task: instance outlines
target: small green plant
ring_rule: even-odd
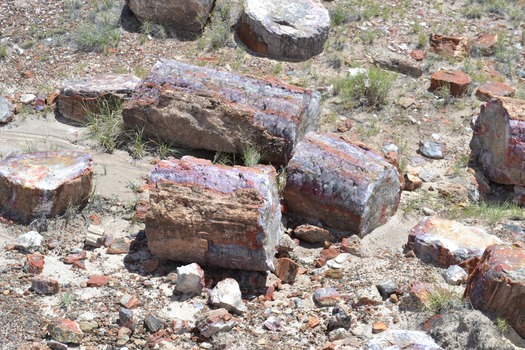
[[[366,45],[370,45],[373,44],[374,40],[375,40],[378,33],[376,30],[371,29],[369,30],[365,30],[361,31],[360,36],[361,41]]]
[[[458,159],[455,160],[452,166],[453,172],[453,174],[458,175],[467,168],[469,161],[469,155],[465,154],[461,154]]]
[[[224,47],[232,47],[236,44],[233,39],[233,29],[236,25],[239,14],[239,11],[230,2],[218,2],[216,5],[212,15],[210,21],[199,40],[198,45],[199,49],[205,49],[212,52]]]
[[[278,75],[282,70],[282,64],[283,63],[279,62],[275,65],[274,66],[272,70],[272,74],[274,75]]]
[[[423,32],[419,32],[418,37],[417,47],[418,49],[422,49],[425,48],[428,43],[429,39],[429,37],[427,34]]]
[[[279,196],[282,200],[284,197],[284,192],[286,185],[287,179],[287,175],[286,168],[285,168],[281,166],[277,174],[276,180]]]
[[[92,136],[96,139],[98,143],[106,152],[111,153],[115,150],[123,133],[123,123],[121,115],[122,107],[122,103],[114,103],[111,101],[104,100],[98,107],[98,113],[94,112],[91,108],[86,108],[86,113],[88,117],[88,127]]]
[[[345,4],[339,4],[334,10],[330,11],[330,15],[332,27],[336,27],[344,24],[349,22],[354,19],[355,19],[356,15],[356,14],[351,11],[350,7]]]
[[[72,303],[72,302],[76,300],[75,296],[71,294],[66,293],[62,293],[61,297],[60,298],[60,307],[67,310],[68,308]]]
[[[334,87],[334,91],[338,91],[341,97],[345,100],[345,104],[349,107],[362,105],[376,108],[380,108],[386,104],[387,97],[396,78],[396,74],[377,68],[371,68],[365,73],[359,73],[355,75],[346,77],[341,80],[337,81]]]
[[[80,26],[77,30],[75,37],[75,41],[81,51],[91,52],[91,51],[108,53],[109,48],[117,46],[120,40],[120,32],[118,26],[107,24],[98,24],[89,23]]]
[[[435,287],[431,288],[425,296],[424,306],[425,310],[429,311],[436,314],[448,311],[452,309],[458,309],[464,307],[464,302],[461,297],[462,296],[448,289],[440,287]]]
[[[414,33],[419,34],[421,31],[421,25],[419,21],[417,20],[413,22],[412,29]]]
[[[247,145],[243,150],[242,159],[245,166],[252,167],[258,165],[261,160],[262,156],[260,152],[252,145]]]
[[[495,323],[499,331],[503,334],[507,334],[510,329],[510,326],[508,320],[503,317],[499,316],[498,316],[495,321]]]
[[[460,207],[454,207],[450,208],[448,216],[452,219],[473,218],[486,222],[489,224],[495,224],[504,220],[512,219],[513,220],[525,220],[525,213],[521,207],[511,202],[493,203],[482,202],[478,204],[469,203],[468,205]]]
[[[214,156],[212,162],[213,164],[226,165],[235,165],[236,163],[236,157],[235,153],[231,153],[219,151],[217,151]]]
[[[8,50],[7,45],[0,45],[0,60],[4,60],[6,59],[8,54]]]
[[[483,13],[483,8],[478,5],[468,5],[464,7],[462,13],[463,11],[464,16],[469,19],[479,19],[482,17]]]
[[[447,106],[453,101],[453,97],[451,94],[450,89],[450,85],[448,84],[444,84],[435,91],[434,92],[439,98],[441,103],[443,107]]]
[[[143,131],[137,131],[134,138],[133,143],[131,150],[131,154],[133,159],[139,159],[143,158],[146,152],[146,145],[143,139]]]

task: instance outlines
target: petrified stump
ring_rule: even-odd
[[[330,18],[327,10],[319,0],[292,0],[284,2],[277,0],[244,0],[244,10],[241,17],[237,32],[240,39],[249,49],[259,54],[270,57],[295,61],[306,60],[322,52],[329,33],[330,25]]]
[[[273,259],[280,236],[280,223],[281,215],[274,168],[270,166],[259,166],[251,168],[214,165],[209,161],[186,156],[179,160],[169,160],[158,162],[151,175],[150,209],[146,218],[146,232],[150,249],[154,254],[167,259],[204,265],[243,270],[260,271],[274,270]]]
[[[319,221],[326,227],[334,229],[334,233],[340,237],[356,234],[362,237],[377,227],[387,222],[388,218],[395,213],[400,199],[401,187],[397,170],[382,157],[365,146],[351,143],[343,138],[330,134],[308,133],[295,149],[294,154],[287,167],[287,183],[285,188],[284,197],[290,213],[313,222]]]
[[[148,136],[159,138],[169,143],[185,147],[237,153],[241,154],[249,146],[255,147],[262,155],[264,159],[277,165],[286,163],[294,146],[300,141],[305,133],[317,127],[320,108],[320,93],[269,81],[217,71],[209,68],[192,66],[171,60],[163,59],[156,63],[150,75],[135,91],[131,99],[124,108],[123,115],[126,124],[144,132]]]
[[[435,264],[438,266],[446,268],[452,265],[458,264],[468,259],[481,256],[487,246],[494,244],[501,243],[500,239],[493,235],[487,234],[483,229],[466,226],[458,222],[448,220],[434,217],[426,217],[417,224],[411,231],[408,238],[408,248],[413,250],[417,257],[426,262]]]
[[[475,123],[473,139],[470,144],[473,159],[478,161],[488,178],[494,182],[502,184],[525,185],[525,173],[522,168],[525,161],[525,101],[521,100],[500,97],[491,100],[481,107],[481,111]]]
[[[0,161],[0,210],[3,215],[21,223],[27,223],[38,217],[49,217],[63,214],[69,206],[75,207],[82,206],[87,203],[92,186],[93,161],[88,154],[75,152],[38,152],[12,156]]]
[[[449,89],[450,95],[456,97],[460,97],[466,94],[470,85],[471,81],[470,77],[466,74],[461,71],[457,70],[440,70],[431,75],[431,84],[429,90],[434,91],[447,87]]]
[[[126,0],[127,5],[139,21],[156,23],[162,25],[169,34],[192,34],[197,34],[201,32],[208,19],[209,15],[214,3],[214,0],[172,0],[168,1],[148,0]]]
[[[142,80],[132,75],[122,74],[105,74],[92,77],[85,77],[69,79],[64,81],[58,99],[58,111],[66,118],[84,124],[89,122],[89,114],[99,114],[105,109],[115,108],[125,99],[130,97],[133,90]]]
[[[514,329],[521,337],[525,337],[525,250],[521,244],[510,245],[502,244],[488,246],[480,261],[470,276],[465,293],[465,297],[468,297],[475,308],[488,313],[497,315],[507,320]]]

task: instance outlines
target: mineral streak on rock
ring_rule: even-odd
[[[90,155],[78,152],[37,152],[11,156],[0,161],[0,210],[3,215],[23,223],[27,223],[38,217],[49,217],[63,214],[69,206],[77,207],[83,206],[87,203],[92,186],[93,161]]]
[[[465,297],[468,297],[475,308],[488,313],[497,315],[506,319],[513,328],[521,337],[525,337],[525,251],[522,244],[506,245],[508,244],[498,244],[487,247],[480,261],[470,276],[465,293]]]
[[[494,182],[502,184],[525,185],[525,172],[523,171],[525,159],[525,101],[511,98],[499,97],[491,100],[481,107],[481,111],[475,123],[473,138],[470,145],[473,158],[478,161],[488,178]]]
[[[378,154],[361,144],[354,144],[336,135],[316,133],[308,133],[303,140],[296,148],[293,156],[287,167],[287,181],[284,196],[289,212],[293,215],[315,221],[321,221],[323,226],[334,229],[334,233],[340,237],[356,234],[362,237],[384,223],[395,213],[400,199],[401,185],[396,168]]]
[[[319,0],[291,0],[286,2],[273,0],[244,0],[244,10],[240,18],[237,34],[242,42],[251,50],[261,55],[281,59],[295,61],[306,60],[322,52],[330,30],[330,17],[327,10]]]
[[[159,138],[169,143],[185,147],[237,153],[241,155],[248,145],[252,145],[260,152],[264,159],[277,165],[286,163],[294,146],[300,141],[305,133],[317,127],[320,110],[320,94],[316,91],[311,91],[273,81],[264,80],[217,71],[209,68],[192,66],[167,59],[163,59],[156,63],[151,73],[144,83],[137,87],[131,99],[126,105],[123,112],[124,122],[129,126],[139,129],[147,135]]]
[[[130,96],[133,90],[142,80],[132,75],[122,74],[105,74],[92,77],[84,77],[69,79],[64,81],[58,100],[58,111],[66,118],[84,124],[89,123],[89,113],[97,114],[101,113],[104,108],[113,108],[122,103],[123,99]]]
[[[422,260],[446,268],[452,265],[458,264],[470,258],[481,256],[487,246],[494,244],[501,243],[501,240],[495,236],[488,234],[483,230],[478,228],[466,226],[458,222],[448,220],[434,217],[427,217],[422,220],[412,229],[408,238],[408,247],[413,250],[418,257]]]
[[[149,246],[152,252],[160,257],[183,262],[194,262],[203,265],[243,270],[260,271],[274,270],[273,257],[276,251],[275,247],[279,240],[281,214],[274,168],[270,166],[244,167],[231,167],[215,165],[209,161],[186,156],[179,160],[167,160],[159,162],[155,167],[151,175],[150,209],[146,218],[146,231]]]

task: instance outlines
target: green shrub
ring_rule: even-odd
[[[387,98],[390,90],[396,78],[396,74],[377,68],[370,68],[367,73],[360,73],[353,76],[349,76],[336,83],[335,90],[339,92],[340,96],[345,100],[345,104],[351,106],[360,105],[379,108],[386,104]]]

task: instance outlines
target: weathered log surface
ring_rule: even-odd
[[[154,67],[151,73],[144,83],[137,88],[132,98],[126,105],[123,112],[124,121],[129,126],[141,130],[146,134],[183,147],[229,152],[241,154],[249,146],[255,147],[262,155],[264,159],[277,165],[286,163],[293,148],[306,132],[317,128],[320,109],[320,93],[271,81],[236,75],[207,68],[189,65],[162,58]]]
[[[3,215],[21,223],[27,223],[38,217],[49,217],[63,214],[69,206],[77,207],[87,204],[92,185],[93,162],[90,155],[77,152],[38,152],[12,156],[0,161],[0,209]]]
[[[280,236],[280,223],[281,215],[274,168],[270,166],[259,166],[251,168],[214,165],[209,161],[186,156],[179,160],[169,160],[158,162],[151,175],[150,209],[146,218],[146,232],[150,249],[155,254],[161,257],[173,260],[204,265],[241,270],[262,271],[273,270],[273,259]]]
[[[473,158],[478,161],[487,177],[494,182],[502,184],[525,185],[525,174],[523,170],[525,159],[525,101],[521,100],[501,97],[491,100],[481,107],[481,111],[475,123],[474,134],[470,145]]]
[[[397,170],[381,156],[363,145],[354,144],[336,135],[315,133],[308,133],[296,148],[287,168],[287,181],[284,196],[289,212],[293,215],[305,218],[314,223],[320,221],[324,226],[336,230],[335,234],[341,237],[356,234],[362,237],[384,223],[395,213],[400,199],[401,187]]]

